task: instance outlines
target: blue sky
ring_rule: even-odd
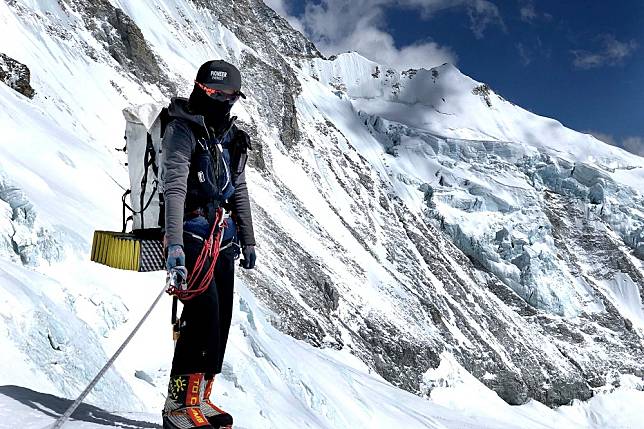
[[[644,156],[644,0],[305,0],[264,0],[311,38],[326,55],[353,49],[372,59],[402,67],[428,67],[448,61],[456,63],[463,73],[488,84],[506,98],[538,114],[555,118],[574,129],[593,133],[608,143],[619,145]]]

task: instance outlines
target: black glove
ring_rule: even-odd
[[[243,246],[242,251],[243,258],[240,261],[240,266],[246,269],[252,269],[255,267],[256,257],[255,246],[250,245],[248,246]]]

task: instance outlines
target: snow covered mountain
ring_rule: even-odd
[[[259,0],[214,1],[192,0],[7,0],[1,4],[0,70],[18,70],[15,61],[28,66],[35,96],[29,98],[0,83],[0,203],[1,347],[5,356],[0,371],[0,383],[71,397],[78,393],[124,337],[162,285],[163,275],[117,272],[86,261],[93,229],[121,229],[120,197],[128,180],[122,157],[123,107],[188,94],[196,68],[215,56],[239,65],[248,97],[234,108],[254,141],[249,176],[258,243],[259,264],[256,271],[241,274],[232,342],[219,392],[222,403],[248,427],[493,427],[511,427],[520,418],[523,427],[587,427],[597,414],[587,405],[552,412],[534,404],[510,408],[490,390],[512,405],[533,399],[554,407],[623,385],[644,389],[644,159],[521,109],[448,64],[429,70],[395,70],[350,52],[326,60],[307,39]],[[171,353],[166,300],[90,399],[109,410],[154,412],[160,406]],[[607,411],[597,425],[636,414]],[[0,73],[13,86],[25,72]],[[640,392],[615,393],[617,400],[641,398]],[[456,396],[470,397],[466,407]]]

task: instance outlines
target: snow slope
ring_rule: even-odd
[[[643,416],[630,406],[644,400],[644,394],[631,385],[611,393],[600,394],[587,403],[580,402],[552,410],[535,401],[522,406],[510,406],[470,375],[447,354],[438,368],[424,375],[425,382],[437,385],[429,401],[394,387],[373,373],[361,362],[346,352],[315,348],[287,336],[273,328],[266,318],[267,312],[243,284],[238,288],[228,362],[214,392],[222,406],[238,418],[240,428],[288,428],[390,427],[394,425],[412,428],[506,429],[519,427],[527,429],[565,428],[637,428]],[[160,423],[159,415],[150,404],[154,400],[161,404],[160,389],[167,379],[168,368],[158,369],[171,347],[169,330],[159,329],[166,321],[169,303],[166,299],[118,362],[117,367],[140,397],[146,399],[146,405],[136,405],[148,413],[132,412],[133,404],[117,402],[124,392],[107,392],[106,387],[124,386],[123,382],[114,384],[109,378],[97,386],[100,395],[112,398],[103,411],[83,405],[77,415],[66,427],[87,428],[110,427],[119,422],[127,427],[147,428]],[[63,412],[70,402],[32,390],[53,391],[49,386],[34,386],[32,381],[30,389],[0,385],[0,428],[41,428],[53,421],[52,416]],[[136,317],[120,326],[113,336],[123,338],[153,298],[158,275],[150,275],[137,294],[130,294],[124,303]],[[125,277],[132,277],[132,273],[117,273],[85,262],[76,268],[83,274],[97,274],[92,271],[100,270],[109,276],[116,273],[116,278],[101,287],[102,291],[122,293]],[[56,316],[71,328],[75,322],[67,316]],[[24,379],[16,378],[2,383],[24,385]],[[47,273],[55,278],[58,274],[55,267]],[[84,358],[91,357],[89,347],[83,353]],[[147,374],[132,377],[135,370]],[[69,285],[73,290],[80,285]]]
[[[261,260],[256,272],[240,274],[231,344],[216,392],[218,401],[235,415],[241,427],[517,427],[637,427],[637,380],[610,394],[614,386],[642,376],[642,261],[635,256],[641,229],[642,160],[513,106],[482,87],[450,66],[412,72],[390,71],[352,53],[325,61],[307,40],[255,0],[228,2],[125,0],[78,1],[23,0],[0,3],[1,51],[29,66],[37,96],[29,101],[0,83],[0,208],[2,319],[0,385],[16,385],[59,396],[74,397],[125,337],[162,285],[163,275],[120,272],[86,262],[92,229],[121,229],[120,197],[128,179],[122,156],[123,107],[144,102],[163,102],[170,95],[187,93],[194,70],[205,60],[218,56],[241,66],[249,99],[234,108],[255,142],[249,175]],[[169,299],[165,299],[110,373],[89,398],[91,403],[119,413],[145,412],[154,420],[162,403],[172,346],[168,323]],[[0,397],[1,425],[25,409],[5,390]],[[522,407],[508,406],[535,398],[554,406],[600,393],[592,401],[552,410],[533,401]],[[35,428],[48,418],[30,413]],[[585,247],[606,249],[598,258]]]

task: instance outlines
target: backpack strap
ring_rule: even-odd
[[[250,137],[246,131],[242,130],[235,126],[234,129],[233,144],[239,145],[242,150],[246,151],[253,150]]]
[[[170,119],[168,107],[164,107],[161,111],[159,115],[160,123],[160,137],[163,138],[165,133],[166,128],[171,119]]]

